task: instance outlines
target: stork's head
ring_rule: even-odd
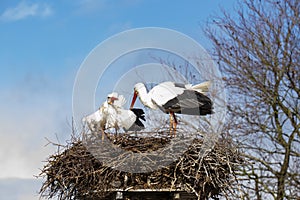
[[[145,85],[142,83],[137,83],[136,85],[135,83],[134,89],[135,91],[139,91],[140,89],[145,88]]]
[[[112,93],[107,96],[107,100],[108,104],[113,104],[115,100],[118,100],[118,94],[114,92]]]
[[[134,94],[130,108],[132,109],[137,98],[138,97],[143,105],[148,107],[152,109],[157,109],[157,107],[152,101],[151,95],[149,95],[149,94],[146,87],[143,83],[137,83],[134,87]]]
[[[143,83],[139,83],[135,84],[134,88],[134,92],[132,101],[130,107],[130,109],[132,109],[134,105],[137,98],[138,95],[139,97],[139,90],[144,87],[145,87]]]

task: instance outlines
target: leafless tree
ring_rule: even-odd
[[[222,12],[221,16],[215,17],[209,25],[206,31],[214,46],[213,54],[217,59],[224,76],[228,95],[228,126],[230,135],[236,142],[248,161],[240,170],[239,177],[241,185],[238,198],[249,199],[300,199],[300,193],[300,83],[300,48],[299,28],[300,22],[300,1],[296,0],[245,0],[239,3],[234,13]]]

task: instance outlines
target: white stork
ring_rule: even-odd
[[[140,119],[145,121],[144,112],[142,109],[133,108],[130,110],[124,110],[123,105],[127,102],[123,96],[116,93],[112,93],[108,95],[107,99],[97,111],[83,118],[83,122],[86,122],[91,131],[95,131],[100,129],[102,134],[102,140],[104,140],[104,130],[111,128],[115,128],[116,131],[122,128],[126,130],[139,130],[145,127],[144,126]]]
[[[213,104],[210,98],[205,95],[209,89],[210,82],[208,81],[196,85],[176,83],[172,82],[164,82],[159,84],[154,87],[148,92],[144,84],[142,83],[137,83],[134,87],[134,94],[130,108],[133,107],[137,97],[138,96],[143,105],[152,109],[156,109],[158,108],[164,112],[170,115],[170,134],[174,134],[175,137],[176,135],[177,120],[175,114],[176,113],[191,115],[205,115],[213,113]]]

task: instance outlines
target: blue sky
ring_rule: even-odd
[[[146,27],[160,27],[172,29],[183,33],[194,39],[206,48],[210,49],[210,43],[203,35],[202,28],[211,15],[217,15],[222,7],[229,11],[237,0],[213,0],[207,1],[191,0],[187,1],[131,0],[62,0],[58,1],[44,0],[0,0],[0,88],[1,92],[0,99],[0,180],[7,178],[17,178],[30,179],[39,172],[45,158],[55,150],[52,146],[45,146],[46,142],[45,137],[54,141],[58,139],[62,142],[70,137],[70,123],[72,116],[72,90],[77,71],[85,58],[94,47],[107,38],[128,29]],[[27,195],[20,195],[11,199],[24,199]],[[0,188],[0,196],[5,193]],[[36,192],[33,188],[32,195]]]

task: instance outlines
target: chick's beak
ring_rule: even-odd
[[[115,100],[118,100],[118,98],[114,97],[108,97],[108,101],[107,99],[108,103],[109,104],[113,104]]]

